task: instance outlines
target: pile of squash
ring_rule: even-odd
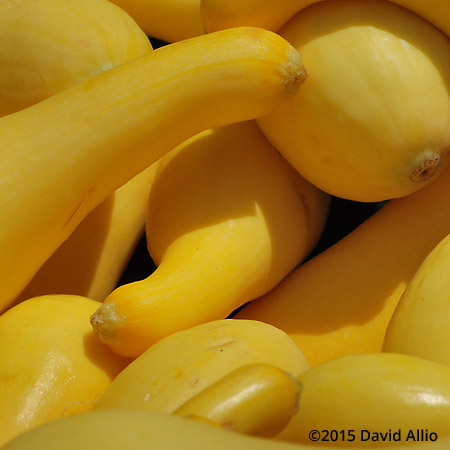
[[[318,446],[352,448],[395,446],[401,449],[438,450],[450,448],[450,107],[450,11],[447,0],[127,0],[0,0],[0,447],[5,450],[102,448],[115,449],[308,449]],[[355,208],[373,204],[373,212],[331,243],[334,205],[341,200]],[[156,266],[147,276],[127,282],[122,277],[143,238],[147,247],[145,257]]]

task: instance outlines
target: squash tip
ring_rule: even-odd
[[[118,314],[114,303],[103,303],[96,311],[95,313],[90,316],[90,322],[92,327],[102,343],[106,343],[110,341],[114,335],[117,329],[123,321],[123,318]]]
[[[285,63],[283,64],[282,69],[284,73],[284,84],[287,97],[291,97],[295,95],[298,90],[300,85],[307,79],[308,73],[303,63],[302,57],[298,51],[293,47],[289,46],[287,50],[287,58]]]

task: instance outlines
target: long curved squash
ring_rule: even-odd
[[[261,29],[239,28],[196,38],[162,48],[98,75],[85,82],[57,94],[31,107],[0,119],[1,148],[0,191],[2,195],[0,205],[0,270],[2,286],[0,309],[4,309],[21,291],[43,263],[91,210],[112,192],[181,142],[204,129],[250,119],[265,114],[275,105],[295,93],[303,78],[304,70],[299,53],[278,35]]]

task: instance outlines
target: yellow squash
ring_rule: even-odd
[[[383,350],[389,352],[397,352],[417,356],[450,366],[450,275],[449,271],[450,263],[450,234],[440,241],[424,260],[409,283],[398,304],[388,325],[383,345]]]
[[[4,310],[26,285],[45,261],[68,236],[88,213],[111,193],[181,142],[205,129],[250,119],[266,113],[277,104],[296,92],[305,71],[299,53],[278,35],[261,29],[237,28],[196,38],[161,48],[96,76],[26,109],[0,119],[1,148],[0,189],[2,196],[0,203],[0,269],[2,288],[0,296],[0,309]]]
[[[283,430],[297,412],[300,393],[302,386],[296,378],[279,368],[273,365],[265,363],[255,363],[242,366],[225,375],[218,380],[189,399],[172,413],[176,415],[198,420],[205,420],[217,426],[234,431],[252,435],[270,438],[275,436]]]
[[[118,288],[110,294],[92,317],[91,321],[101,340],[113,350],[127,356],[137,356],[158,340],[176,331],[188,328],[206,321],[225,318],[236,308],[270,290],[306,256],[318,240],[327,216],[329,197],[306,181],[286,163],[260,132],[253,120],[204,132],[185,142],[162,160],[150,192],[147,221],[147,242],[152,256],[159,268],[147,278]]]
[[[92,409],[94,403],[120,371],[127,365],[129,361],[114,354],[97,340],[89,325],[89,317],[98,305],[96,301],[77,296],[43,296],[27,300],[5,312],[0,319],[0,445],[21,433],[45,422]]]
[[[155,163],[118,189],[86,216],[69,237],[52,255],[39,270],[15,302],[19,302],[32,297],[47,294],[67,294],[83,296],[102,302],[116,286],[139,240],[144,232],[147,200],[158,162]]]
[[[149,36],[160,39],[167,42],[174,42],[197,36],[204,34],[204,28],[200,13],[200,0],[113,0],[113,2],[131,15],[145,32]]]
[[[274,31],[278,31],[284,24],[298,12],[311,5],[323,0],[272,0],[201,0],[200,5],[201,17],[207,32],[211,32],[239,26],[252,26],[259,27]],[[434,0],[430,1],[420,0],[390,0],[394,3],[412,11],[441,30],[450,37],[450,10],[448,6],[448,0]],[[367,0],[359,0],[361,5]]]
[[[310,75],[299,94],[257,121],[261,129],[271,142],[304,177],[323,190],[340,197],[360,201],[379,201],[404,196],[422,188],[437,177],[450,159],[450,38],[424,20],[407,10],[384,0],[333,0],[315,4],[301,11],[280,30],[280,34],[300,51]]]
[[[142,55],[151,49],[150,43],[144,32],[140,29],[130,16],[121,9],[106,0],[0,0],[0,115],[10,114],[40,101],[68,87],[84,81],[97,74]]]
[[[248,436],[220,429],[203,423],[199,423],[183,418],[145,411],[110,410],[108,411],[96,411],[55,421],[24,434],[5,446],[2,450],[77,450],[81,448],[88,450],[106,449],[111,450],[174,450],[227,450],[234,449],[257,450],[309,450],[318,449],[317,445],[295,444]],[[443,437],[435,442],[421,442],[413,446],[409,443],[395,447],[398,450],[448,450],[450,443],[449,437]],[[349,445],[341,448],[355,450],[366,448],[355,445]]]
[[[268,363],[296,376],[309,367],[302,353],[285,333],[270,325],[255,321],[225,319],[205,323],[189,329],[175,333],[159,341],[132,362],[114,381],[96,403],[95,409],[141,409],[172,413],[189,399],[235,369],[247,364],[258,363]]]
[[[359,227],[333,246],[302,265],[290,274],[271,292],[252,302],[238,313],[236,317],[264,321],[284,330],[296,341],[312,366],[340,355],[363,352],[376,352],[381,350],[386,327],[403,291],[426,256],[450,231],[450,169],[428,187],[407,197],[390,201]]]
[[[311,75],[298,96],[258,122],[271,141],[304,176],[324,190],[339,196],[362,201],[376,201],[405,195],[421,188],[432,180],[448,162],[450,143],[450,59],[450,11],[447,1],[395,0],[401,7],[389,1],[334,0],[323,2],[316,0],[202,0],[201,11],[207,32],[246,24],[278,31],[300,50]]]
[[[104,0],[83,1],[47,0],[40,1],[18,0],[16,2],[0,1],[0,115],[9,114],[29,106],[101,72],[142,55],[152,49],[149,40],[141,29],[119,8]],[[145,207],[151,181],[151,173],[147,172],[123,186],[90,214],[70,237],[45,264],[16,301],[44,294],[60,293],[81,295],[101,301],[115,287],[126,262],[143,230],[145,219]]]
[[[307,443],[311,442],[311,430],[317,430],[321,436],[320,445],[350,446],[364,444],[373,446],[410,445],[426,440],[433,441],[440,440],[450,435],[450,368],[421,358],[391,353],[373,353],[348,355],[330,360],[299,375],[298,379],[302,385],[302,390],[299,411],[276,439]]]

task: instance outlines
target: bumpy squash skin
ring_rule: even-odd
[[[101,340],[119,354],[135,357],[155,342],[172,333],[207,321],[225,318],[236,308],[270,290],[306,256],[318,240],[328,213],[329,196],[320,191],[302,178],[264,138],[255,123],[251,121],[204,132],[185,142],[162,160],[149,196],[147,223],[147,240],[150,252],[158,268],[146,279],[119,287],[108,296],[91,321]]]
[[[129,361],[114,354],[98,341],[89,325],[89,315],[97,308],[97,302],[83,297],[73,296],[43,296],[27,300],[5,312],[0,319],[0,445],[19,434],[46,422],[92,409],[95,402],[119,372],[125,368]]]
[[[308,368],[308,364],[302,353],[288,337],[285,333],[267,324],[256,321],[225,319],[205,323],[189,329],[175,333],[159,341],[137,358],[116,378],[107,391],[103,394],[95,405],[95,409],[141,409],[171,413],[194,395],[233,370],[246,364],[259,363],[266,363],[274,365],[295,376]]]
[[[317,449],[317,445],[295,444],[248,436],[220,429],[209,424],[197,423],[188,419],[148,411],[106,410],[90,412],[86,414],[65,418],[43,426],[19,437],[5,446],[3,450],[51,450],[55,449],[78,450],[82,448],[86,450],[95,450],[102,448],[113,450],[146,450],[150,449],[161,450],[209,450],[213,448],[217,450],[242,449],[251,450],[308,450]],[[449,450],[450,440],[447,436],[435,442],[420,442],[413,446],[414,450]],[[395,446],[396,450],[411,450],[411,443]],[[355,445],[347,448],[355,449],[368,448]]]
[[[450,233],[432,250],[422,263],[409,283],[398,304],[389,323],[383,343],[383,350],[389,352],[396,352],[420,357],[450,366],[450,278],[449,274],[450,260]]]
[[[299,410],[285,429],[276,438],[293,442],[311,443],[309,432],[313,430],[345,430],[344,435],[338,432],[337,439],[330,438],[326,444],[330,446],[349,447],[360,444],[385,447],[410,444],[414,447],[416,438],[407,435],[412,431],[412,436],[416,436],[416,430],[427,430],[428,434],[436,433],[438,440],[450,435],[450,368],[421,358],[393,353],[374,353],[346,355],[326,362],[299,375],[298,379],[303,386]],[[391,432],[392,438],[384,442],[367,439],[368,433],[362,430],[381,433]],[[353,430],[354,440],[350,441],[351,437],[347,434],[347,430]]]
[[[441,177],[424,189],[409,196],[390,201],[359,227],[333,246],[294,270],[274,289],[260,298],[253,301],[239,312],[235,317],[264,321],[286,331],[302,350],[312,366],[344,354],[381,351],[385,331],[394,310],[407,285],[428,253],[450,232],[450,172],[448,168]]]
[[[0,220],[0,271],[3,287],[0,297],[0,309],[4,310],[26,285],[45,261],[91,210],[115,190],[184,140],[205,129],[250,119],[266,113],[276,104],[294,94],[303,79],[304,69],[300,55],[280,36],[262,29],[240,28],[188,40],[156,50],[98,75],[26,109],[0,119],[0,133],[2,137],[0,180],[2,196]]]
[[[152,48],[148,38],[128,14],[121,9],[106,0],[19,0],[11,1],[1,0],[0,5],[0,102],[0,116],[13,113],[40,101],[68,87],[82,82],[91,77],[127,61],[141,56]]]
[[[261,129],[271,142],[304,177],[323,190],[337,196],[358,201],[380,201],[410,194],[436,179],[450,160],[450,39],[434,27],[411,12],[383,0],[334,0],[313,5],[294,16],[279,32],[300,51],[310,74],[306,83],[296,96],[257,121]]]

